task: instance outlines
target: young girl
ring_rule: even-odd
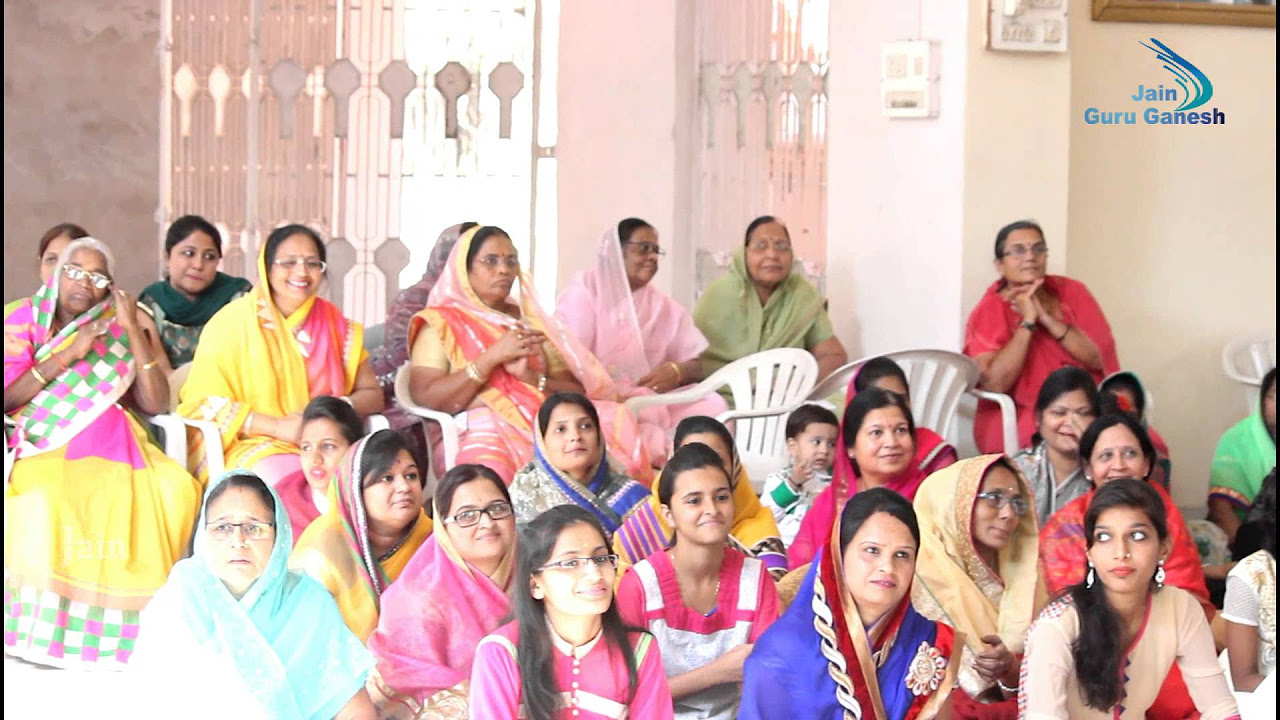
[[[649,633],[626,630],[613,601],[617,556],[611,553],[605,534],[592,513],[576,505],[561,505],[544,512],[527,525],[518,544],[516,574],[513,585],[515,619],[482,640],[477,648],[471,676],[470,711],[471,718],[527,718],[537,720],[568,718],[636,718],[673,719],[672,702],[658,647]]]
[[[761,561],[726,546],[734,507],[729,478],[716,452],[698,442],[679,448],[663,470],[659,492],[664,519],[676,529],[672,546],[638,563],[623,577],[618,590],[618,608],[626,624],[648,628],[658,641],[675,704],[676,718],[730,719],[736,716],[741,695],[742,667],[756,640],[778,615],[778,594]]]
[[[299,442],[302,471],[282,479],[276,487],[286,509],[295,542],[312,522],[329,509],[328,492],[331,479],[347,449],[363,435],[362,422],[352,406],[342,399],[330,396],[322,396],[312,399],[304,409]]]

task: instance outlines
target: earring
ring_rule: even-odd
[[[1094,568],[1092,564],[1093,563],[1089,563],[1089,568],[1088,573],[1086,579],[1086,587],[1090,588],[1094,585],[1095,577]]]
[[[1165,582],[1166,574],[1164,567],[1164,561],[1160,560],[1158,563],[1158,567],[1154,578],[1157,588],[1162,588]]]

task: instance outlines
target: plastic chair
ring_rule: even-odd
[[[760,491],[767,476],[785,465],[785,416],[805,401],[817,381],[818,368],[816,360],[806,349],[780,348],[753,354],[730,363],[690,388],[660,395],[643,395],[628,399],[624,405],[634,414],[648,407],[691,403],[727,387],[731,391],[732,408],[716,418],[726,424],[731,422],[740,459],[751,478],[756,491]]]
[[[458,424],[454,416],[415,404],[409,393],[410,364],[406,363],[399,368],[396,375],[394,389],[396,401],[408,412],[424,419],[436,422],[440,426],[444,453],[444,468],[449,469],[455,465],[459,449],[459,439]]]
[[[1228,378],[1245,386],[1249,411],[1252,412],[1257,409],[1259,399],[1258,394],[1262,379],[1267,372],[1275,366],[1275,333],[1260,333],[1234,339],[1225,345],[1222,355],[1223,369]]]
[[[225,459],[221,434],[214,422],[190,419],[173,413],[151,416],[150,423],[164,431],[164,453],[194,473],[194,468],[190,467],[188,457],[188,443],[187,428],[194,429],[203,436],[209,479],[218,478],[225,470]]]

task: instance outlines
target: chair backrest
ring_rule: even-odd
[[[762,483],[766,465],[781,467],[785,462],[785,432],[786,414],[803,402],[817,381],[818,367],[813,355],[806,350],[793,348],[779,348],[756,353],[726,365],[706,380],[710,387],[729,386],[733,408],[720,416],[721,421],[731,422],[737,448],[755,483]],[[743,413],[755,413],[770,411],[765,417],[742,417]]]
[[[1275,367],[1276,348],[1275,333],[1260,333],[1253,335],[1237,338],[1227,343],[1223,350],[1222,357],[1224,371],[1227,377],[1245,386],[1247,406],[1251,412],[1257,408],[1259,388],[1263,377],[1271,368]]]

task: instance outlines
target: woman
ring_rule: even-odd
[[[652,554],[624,575],[618,589],[618,609],[625,624],[648,629],[659,642],[677,719],[735,719],[741,695],[742,666],[754,643],[778,615],[778,594],[762,563],[727,546],[729,522],[733,515],[733,494],[728,474],[716,452],[696,442],[678,449],[664,468],[659,490],[664,518],[676,529],[672,548]]]
[[[1092,487],[1081,461],[1079,443],[1082,434],[1100,413],[1100,398],[1092,378],[1086,371],[1076,367],[1065,367],[1050,373],[1041,387],[1036,400],[1034,412],[1036,430],[1031,439],[1031,445],[1014,454],[1011,458],[1026,476],[1031,487],[1036,517],[1041,525],[1046,524],[1051,516],[1072,500],[1088,492]]]
[[[887,487],[911,501],[925,476],[915,461],[915,425],[904,396],[877,388],[870,388],[857,394],[845,409],[839,443],[836,452],[832,483],[818,497],[802,522],[800,530],[788,553],[790,569],[795,569],[813,560],[818,550],[826,544],[836,520],[849,497],[873,487]]]
[[[723,424],[711,417],[694,416],[683,419],[676,427],[674,445],[677,450],[692,443],[700,443],[712,449],[720,458],[731,480],[734,510],[728,541],[734,549],[749,557],[760,559],[769,573],[776,578],[786,573],[786,552],[771,511],[759,501],[745,468],[740,461],[732,435]],[[625,565],[632,565],[669,546],[675,537],[674,528],[660,509],[661,476],[654,481],[648,502],[631,515],[614,536],[613,551],[619,554]]]
[[[138,680],[137,700],[147,707],[139,716],[179,714],[198,717],[333,718],[371,720],[377,714],[363,686],[373,658],[344,625],[332,598],[318,583],[285,567],[292,542],[282,503],[262,480],[244,470],[232,470],[211,484],[201,513],[192,557],[178,563],[164,586],[145,609],[145,630],[139,638],[136,662],[131,667]]]
[[[664,251],[659,247],[656,229],[639,218],[626,218],[603,235],[594,268],[576,275],[557,300],[556,316],[601,362],[623,392],[630,394],[639,388],[662,394],[703,379],[700,355],[708,346],[707,340],[695,325],[689,311],[651,284]],[[680,407],[671,418],[672,422],[694,415],[716,415],[728,408],[719,394]]]
[[[1086,368],[1096,384],[1106,374],[1120,370],[1114,341],[1104,313],[1084,284],[1070,278],[1046,274],[1048,248],[1041,227],[1032,221],[1018,221],[1001,228],[996,237],[994,265],[1001,278],[990,286],[969,317],[966,329],[964,353],[976,359],[981,373],[980,386],[987,390],[1009,394],[1017,407],[1019,447],[1027,446],[1034,429],[1032,405],[1048,374],[1065,364]],[[980,401],[974,429],[977,447],[985,454],[1004,450],[1000,412],[994,403]]]
[[[201,486],[188,472],[149,442],[145,429],[121,405],[145,413],[162,413],[168,409],[168,385],[138,326],[136,300],[112,284],[115,263],[106,245],[90,237],[69,242],[54,273],[34,296],[9,305],[4,322],[4,406],[7,423],[14,424],[8,446],[15,456],[5,491],[5,653],[33,662],[64,667],[120,668],[130,658],[142,608],[186,550],[199,505]]]
[[[660,425],[648,426],[645,441],[629,412],[616,402],[622,398],[599,362],[553,317],[543,311],[534,294],[532,280],[520,271],[519,259],[509,236],[499,228],[488,226],[468,229],[454,246],[441,279],[432,290],[427,309],[414,316],[409,331],[412,364],[410,395],[415,403],[451,414],[459,414],[459,463],[481,463],[493,469],[507,481],[533,458],[536,414],[549,392],[575,392],[585,394],[601,409],[610,447],[631,476],[648,482],[653,476],[649,453],[660,459],[665,457],[665,435]],[[512,301],[511,292],[517,280],[521,281],[518,301]]]
[[[1259,412],[1249,416],[1232,427],[1221,438],[1212,462],[1210,472],[1209,517],[1227,533],[1229,540],[1234,541],[1241,524],[1265,477],[1276,465],[1276,371],[1273,367],[1262,380]]]
[[[248,280],[221,273],[217,269],[222,256],[222,240],[218,229],[202,217],[188,214],[176,220],[167,231],[165,242],[165,279],[151,284],[139,295],[139,302],[150,317],[166,355],[167,364],[174,369],[193,360],[202,330],[215,313],[233,300],[249,292],[252,288]]]
[[[909,410],[911,406],[910,391],[906,375],[897,363],[886,357],[876,357],[868,360],[855,373],[847,389],[846,400],[851,400],[858,393],[873,387],[895,393],[903,397]],[[956,449],[934,431],[923,427],[915,427],[913,434],[915,452],[912,462],[925,477],[955,463],[958,457]]]
[[[1276,662],[1276,486],[1272,484],[1260,493],[1264,548],[1240,560],[1228,575],[1223,615],[1226,627],[1227,654],[1229,662],[1229,679],[1244,716],[1248,717],[1244,704],[1275,712],[1274,674]],[[1270,679],[1269,704],[1261,702],[1263,698],[1253,696]]]
[[[1025,630],[1048,601],[1042,574],[1038,567],[1038,525],[1031,507],[1032,493],[1026,479],[1004,455],[987,455],[962,461],[924,480],[913,503],[921,528],[921,541],[912,593],[912,605],[927,618],[947,623],[965,637],[957,689],[952,698],[953,718],[1014,718],[1017,712],[1016,691]]]
[[[607,536],[592,514],[580,507],[568,505],[551,509],[534,520],[522,535],[513,587],[514,619],[483,639],[477,648],[471,674],[470,717],[477,719],[526,717],[535,720],[578,718],[638,718],[666,720],[673,718],[671,694],[664,674],[661,653],[648,632],[630,630],[622,623],[613,596],[617,556],[609,553]]]
[[[1167,585],[1165,562],[1171,547],[1164,502],[1154,486],[1136,479],[1119,479],[1105,486],[1092,496],[1084,519],[1088,575],[1045,609],[1028,632],[1019,688],[1019,718],[1154,718],[1196,717],[1192,714],[1170,714],[1158,710],[1162,678],[1176,666],[1186,680],[1199,718],[1214,720],[1240,717],[1216,659],[1212,634],[1195,598],[1178,587]]]
[[[1104,378],[1098,386],[1100,396],[1109,396],[1120,409],[1134,415],[1147,431],[1159,456],[1166,462],[1170,456],[1168,446],[1164,439],[1150,424],[1146,415],[1147,394],[1144,386],[1138,376],[1132,371],[1123,370],[1111,374]],[[1166,472],[1166,485],[1170,473]]]
[[[432,531],[432,522],[423,508],[422,496],[426,478],[405,437],[388,428],[359,440],[349,448],[329,489],[329,510],[306,529],[289,559],[291,569],[304,572],[328,589],[335,599],[346,624],[363,643],[377,626],[381,594],[393,583]]]
[[[710,343],[701,356],[702,372],[709,375],[729,363],[754,353],[775,348],[794,347],[809,350],[818,362],[818,377],[825,377],[848,361],[846,352],[832,328],[823,297],[802,275],[792,272],[794,258],[789,231],[776,217],[766,215],[756,218],[746,228],[743,252],[735,254],[729,274],[713,282],[702,295],[694,312],[694,321]]]
[[[925,618],[911,604],[911,588],[921,534],[909,500],[886,488],[874,488],[854,495],[843,509],[837,526],[809,569],[797,597],[780,619],[762,636],[745,664],[741,720],[766,720],[791,717],[813,720],[836,720],[853,717],[898,720],[935,717],[947,708],[947,699],[955,682],[962,644],[957,642],[953,628]]]
[[[479,640],[499,627],[510,611],[509,594],[516,547],[515,519],[507,486],[491,469],[478,465],[458,465],[446,473],[435,489],[434,508],[440,525],[405,568],[399,579],[384,592],[378,628],[368,641],[378,665],[370,681],[370,691],[384,716],[430,720],[459,720],[468,716],[469,673]]]
[[[342,399],[329,396],[320,396],[311,400],[304,409],[299,444],[303,472],[288,476],[275,487],[285,506],[295,539],[300,538],[307,527],[330,509],[329,494],[332,479],[349,447],[363,435],[363,424],[353,408]]]
[[[53,276],[58,265],[63,251],[71,241],[89,236],[88,232],[78,225],[73,223],[61,223],[48,229],[41,238],[38,244],[37,262],[42,285],[48,282],[49,278]],[[25,298],[20,298],[5,304],[4,313],[6,315]]]
[[[383,397],[363,351],[363,327],[343,317],[337,306],[317,296],[327,268],[325,246],[316,232],[302,225],[289,225],[273,230],[258,256],[259,284],[248,294],[232,302],[207,323],[189,376],[181,391],[179,413],[188,418],[212,421],[220,428],[227,466],[250,469],[273,486],[291,475],[302,472],[298,444],[303,410],[311,398],[328,395],[346,398],[362,419],[383,409]],[[191,443],[191,456],[201,478],[208,473],[201,436]]]
[[[558,393],[549,396],[539,410],[537,420],[538,433],[534,459],[516,474],[510,489],[518,525],[523,527],[544,511],[560,505],[575,504],[591,512],[610,535],[651,495],[649,489],[633,480],[607,456],[597,409],[588,398],[579,393]]]

